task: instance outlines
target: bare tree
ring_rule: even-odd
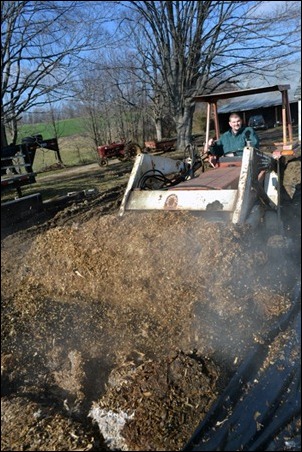
[[[51,125],[54,132],[54,138],[58,139],[60,135],[60,127],[57,118],[57,112],[53,104],[49,98],[48,107],[48,111],[50,118]],[[56,156],[58,163],[64,166],[59,148],[56,152]]]
[[[87,65],[82,75],[73,88],[78,103],[86,119],[85,124],[88,134],[94,145],[95,149],[101,144],[111,140],[112,133],[111,128],[110,116],[108,112],[108,107],[110,96],[110,91],[108,88],[108,84],[104,78],[97,72],[93,66]]]
[[[161,96],[168,101],[176,125],[178,140],[178,147],[184,147],[191,138],[193,114],[195,107],[193,97],[222,87],[227,82],[236,83],[248,76],[270,73],[276,70],[277,63],[300,53],[300,11],[301,7],[299,2],[277,2],[273,5],[267,2],[255,1],[132,1],[130,2],[117,2],[124,12],[123,20],[129,23],[131,32],[127,35],[134,45],[139,42],[136,67],[137,74],[143,71],[154,94],[154,101]]]
[[[51,96],[52,101],[65,98],[69,95],[69,84],[76,71],[77,66],[82,62],[83,52],[95,48],[99,48],[102,44],[107,43],[100,25],[105,19],[101,8],[93,8],[95,2],[68,1],[64,2],[52,1],[3,1],[1,11],[1,138],[6,142],[5,126],[12,122],[14,131],[13,142],[17,140],[17,125],[23,113],[29,110],[34,106],[42,105],[47,102],[47,97]]]
[[[81,76],[77,82],[73,85],[74,93],[74,98],[78,99],[81,108],[85,109],[86,117],[90,119],[87,129],[95,145],[120,140],[132,140],[136,142],[143,141],[143,136],[145,103],[141,83],[133,71],[130,63],[132,58],[128,53],[122,54],[117,52],[111,51],[109,55],[103,52],[95,54],[95,62],[86,64]]]

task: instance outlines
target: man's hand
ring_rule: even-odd
[[[212,166],[213,168],[217,168],[218,166],[218,158],[215,156],[210,154],[208,155],[208,159],[210,166]]]

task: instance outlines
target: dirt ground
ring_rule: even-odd
[[[208,223],[192,213],[152,212],[118,216],[118,209],[125,188],[116,181],[108,192],[40,213],[31,219],[2,230],[1,248],[2,252],[2,340],[1,363],[2,386],[1,413],[2,426],[1,451],[130,450],[174,451],[182,449],[247,355],[254,344],[260,342],[272,325],[293,306],[292,293],[301,280],[301,163],[298,159],[289,163],[284,176],[285,189],[282,198],[283,234],[271,234],[263,228],[252,230],[247,227]],[[299,359],[300,340],[294,331],[280,332],[270,347],[269,365],[278,355],[280,343],[290,336],[297,344],[293,360]],[[299,433],[300,417],[288,434],[288,440]],[[299,450],[282,446],[279,450]]]

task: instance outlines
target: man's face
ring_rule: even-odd
[[[234,133],[237,133],[238,131],[242,126],[242,122],[241,118],[237,117],[232,117],[230,121],[229,120],[229,124],[231,128]]]

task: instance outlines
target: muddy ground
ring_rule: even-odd
[[[1,450],[25,451],[108,450],[136,450],[169,451],[182,449],[254,345],[260,342],[274,324],[293,307],[293,291],[301,281],[301,166],[298,158],[289,165],[285,174],[281,214],[283,222],[282,234],[268,231],[261,227],[255,231],[243,226],[232,226],[220,223],[213,225],[189,213],[155,212],[118,216],[118,210],[125,187],[115,182],[108,192],[77,200],[64,206],[51,206],[29,220],[2,229],[2,340],[1,363],[2,385],[2,427]],[[296,344],[291,360],[299,360],[300,337],[290,328],[279,333],[271,345],[267,365],[278,359],[287,359],[280,355],[281,343],[288,339]],[[296,438],[300,431],[300,417],[287,432],[287,439]],[[274,450],[299,450],[283,444]]]

